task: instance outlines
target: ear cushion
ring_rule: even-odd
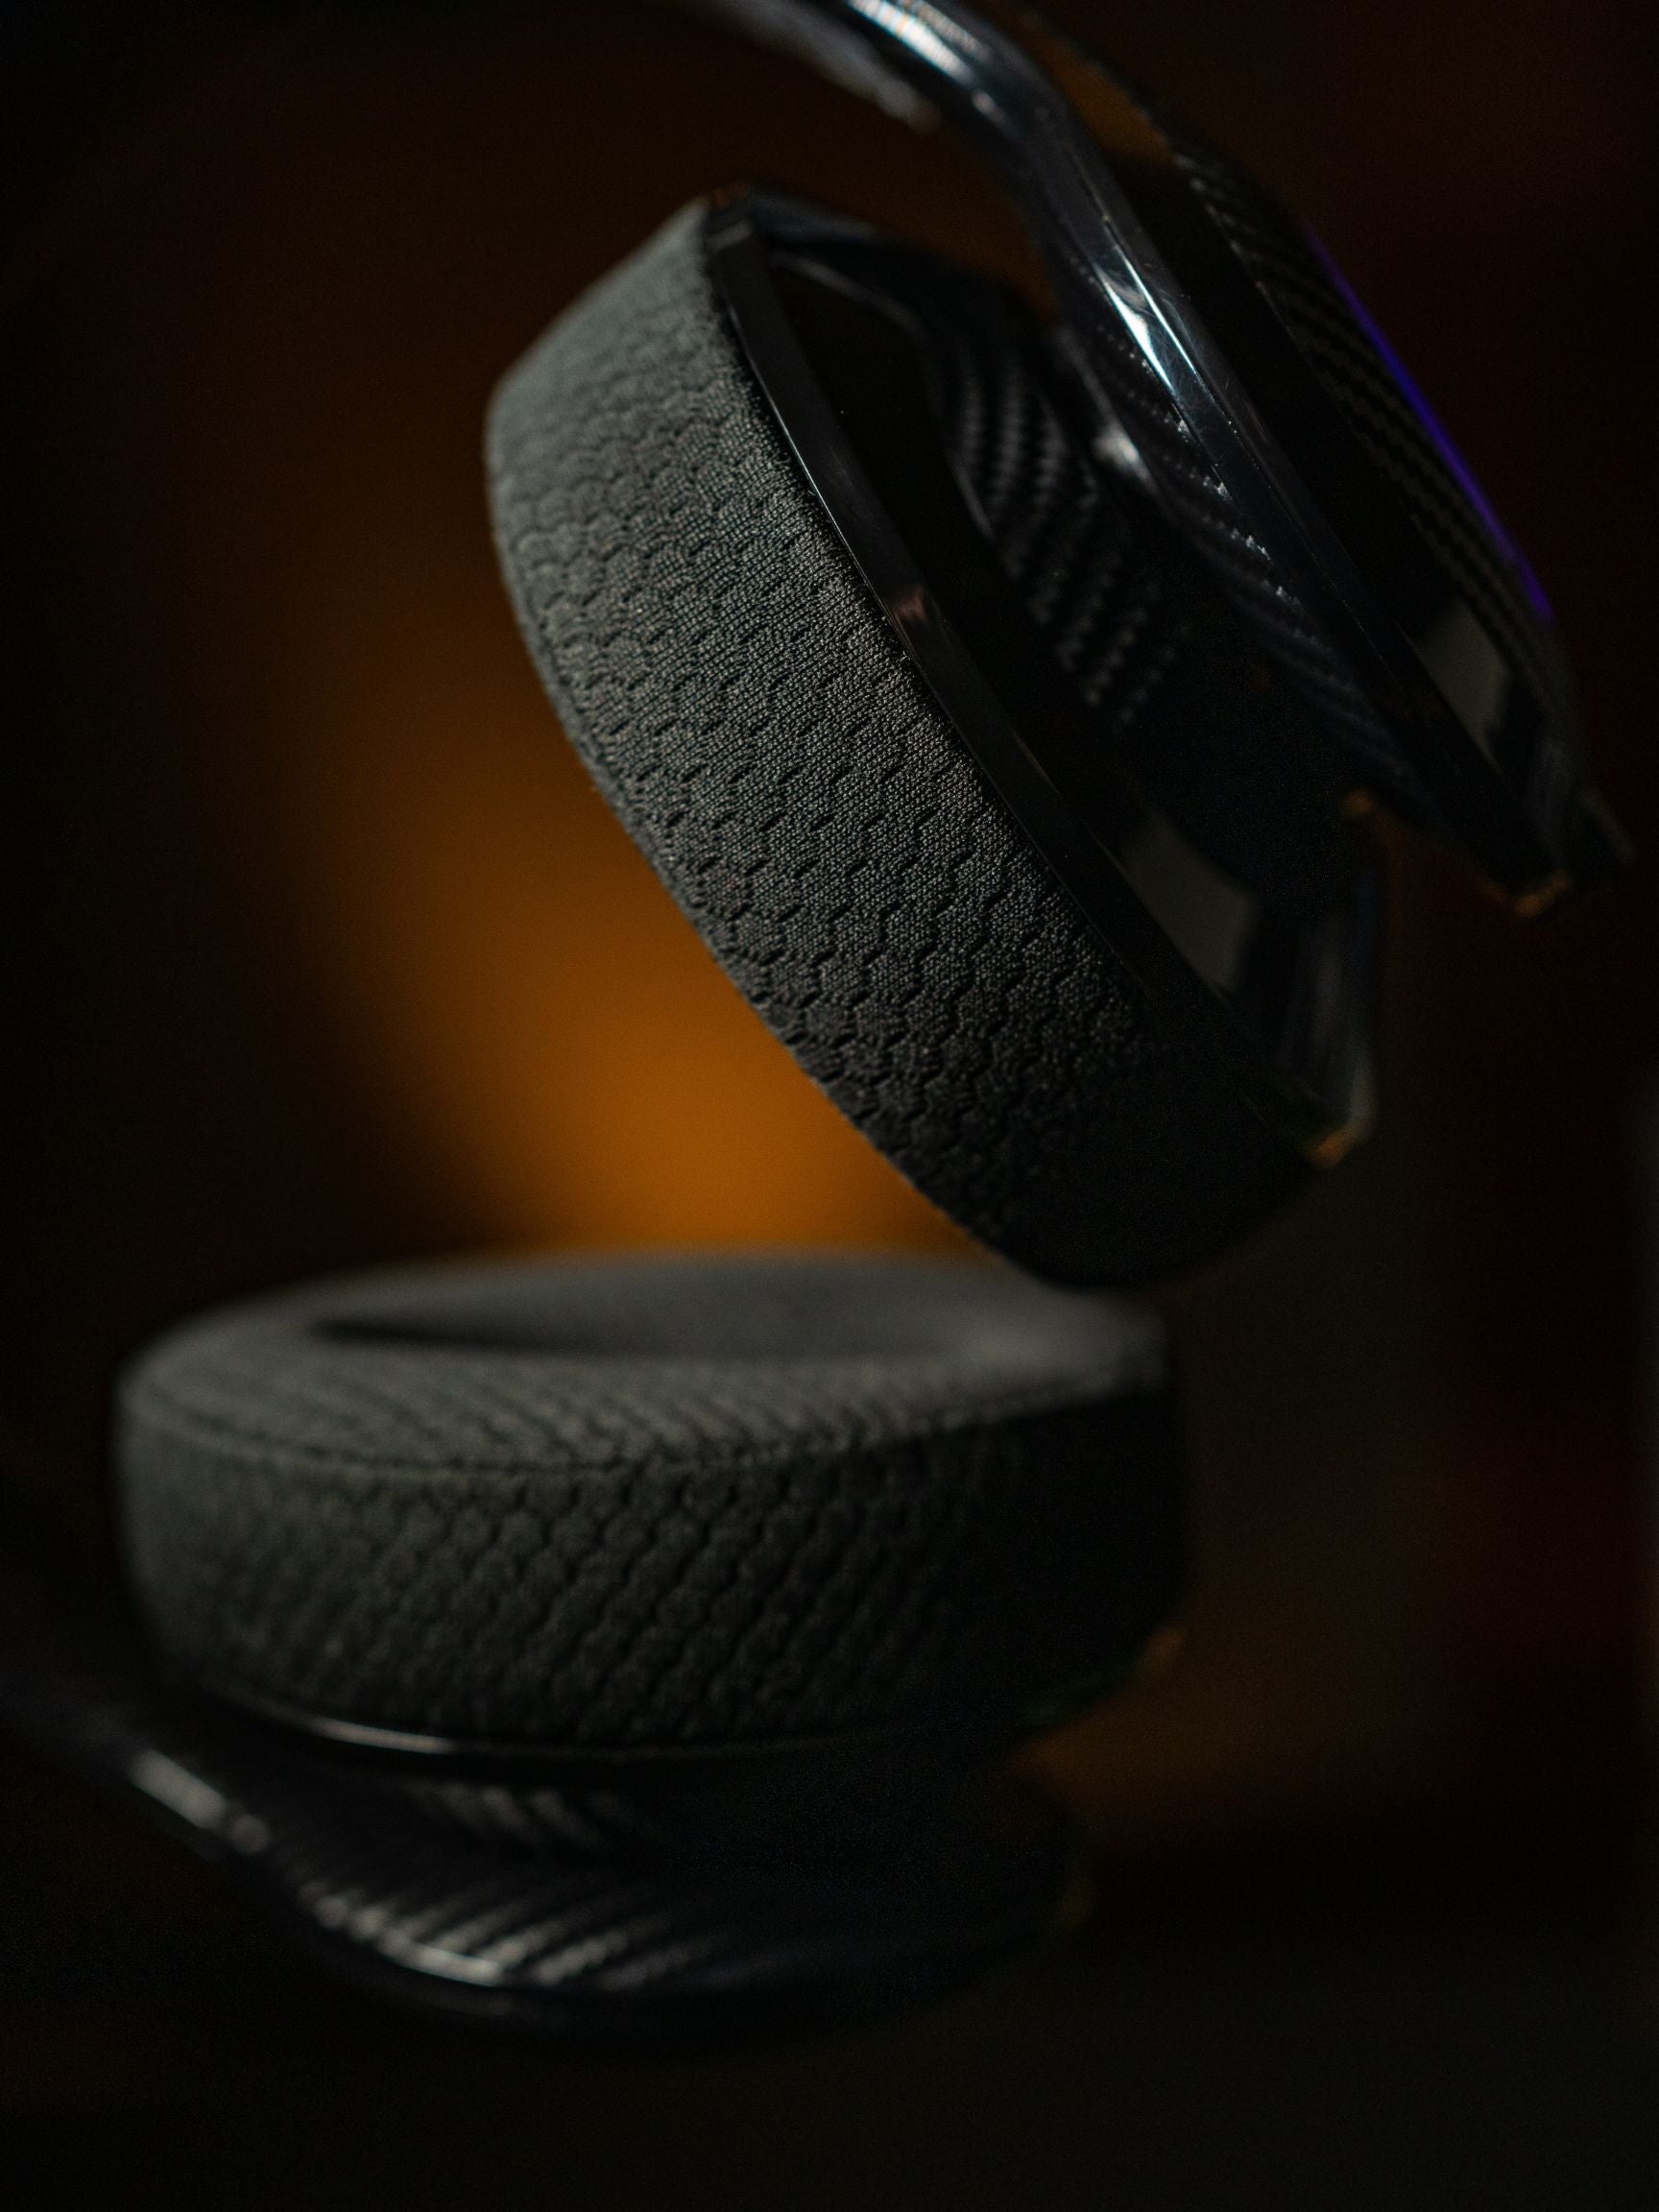
[[[118,1445],[132,1575],[158,1642],[187,1671],[234,1698],[340,1722],[456,1738],[609,1747],[766,1742],[972,1717],[1008,1727],[1112,1674],[1168,1612],[1181,1562],[1175,1436],[1155,1320],[1142,1309],[1048,1291],[1003,1272],[947,1264],[783,1259],[535,1262],[335,1284],[224,1311],[165,1339],[133,1368],[121,1394]]]
[[[743,363],[703,264],[703,208],[693,205],[565,315],[504,381],[490,412],[489,477],[500,560],[525,637],[567,732],[613,807],[737,986],[836,1104],[918,1187],[975,1236],[1039,1272],[1084,1283],[1142,1281],[1207,1254],[1284,1199],[1301,1171],[1200,1049],[1156,1031],[1125,969],[1090,929],[955,740],[808,489]]]

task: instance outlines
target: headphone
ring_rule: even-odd
[[[164,1669],[126,1735],[208,1791],[166,1800],[354,1971],[573,2033],[658,2038],[841,2015],[941,1986],[1051,1918],[1072,1864],[1063,1837],[993,1804],[983,1781],[1016,1743],[1121,1681],[1176,1603],[1182,1569],[1178,1434],[1156,1321],[1121,1291],[1180,1270],[1251,1231],[1366,1130],[1380,878],[1361,817],[1378,805],[1454,849],[1523,914],[1616,872],[1623,847],[1582,760],[1566,661],[1536,582],[1382,336],[1316,240],[1161,105],[1022,9],[942,0],[709,0],[709,12],[790,47],[913,124],[963,132],[1003,181],[1035,251],[1020,289],[818,207],[755,189],[690,205],[565,313],[498,387],[487,427],[489,493],[504,582],[557,714],[610,804],[749,1002],[858,1130],[1003,1264],[701,1256],[437,1267],[286,1292],[186,1326],[134,1362],[121,1391],[118,1458],[133,1591]]]

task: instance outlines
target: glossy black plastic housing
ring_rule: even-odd
[[[1290,838],[1266,819],[1259,845],[1284,848],[1280,860],[1257,866],[1247,839],[1219,865],[1220,827],[1193,824],[1195,772],[1186,771],[1187,807],[1158,784],[1157,753],[1178,783],[1185,753],[1238,701],[1285,693],[1259,647],[1153,515],[1137,517],[1135,561],[1170,602],[1203,602],[1191,648],[1209,660],[1218,712],[1166,716],[1150,762],[1117,741],[1109,711],[1086,696],[1030,613],[948,452],[928,363],[950,321],[952,272],[853,224],[775,196],[749,195],[713,212],[705,236],[710,272],[754,374],[826,511],[960,740],[1091,925],[1141,980],[1155,1022],[1198,1041],[1284,1141],[1316,1161],[1337,1157],[1365,1128],[1370,1114],[1369,1024],[1378,901],[1376,879],[1337,818],[1334,796]],[[1080,381],[1065,396],[1083,417],[1078,435],[1092,448],[1109,432]],[[1289,694],[1276,700],[1280,719],[1295,726],[1307,718]],[[984,280],[955,276],[968,293]]]
[[[1317,243],[1232,165],[1032,12],[996,4],[974,11],[952,0],[710,0],[717,12],[785,44],[902,114],[941,116],[981,149],[1013,195],[1048,271],[1061,316],[1123,434],[1120,448],[1308,702],[1346,780],[1457,847],[1525,912],[1620,867],[1623,843],[1590,782],[1579,749],[1571,679],[1542,593],[1405,373]]]
[[[1049,1931],[1078,1887],[1077,1840],[1064,1819],[998,1773],[1006,1740],[844,1740],[739,1753],[571,1755],[281,1725],[221,1703],[170,1677],[111,1622],[88,1613],[60,1578],[0,1555],[0,1733],[104,1790],[237,1878],[320,1964],[391,2002],[578,2046],[694,2052],[813,2032],[899,2011],[940,1996]]]

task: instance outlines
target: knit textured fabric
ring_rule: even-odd
[[[1083,921],[952,735],[802,477],[739,354],[703,265],[703,209],[693,205],[565,314],[505,380],[491,409],[488,462],[499,555],[525,637],[563,721],[605,795],[737,986],[839,1107],[918,1187],[978,1238],[1043,1273],[1082,1282],[1135,1282],[1187,1263],[1256,1219],[1295,1183],[1295,1166],[1192,1046],[1178,1049],[1154,1032],[1127,973]]]
[[[755,1743],[974,1717],[1004,1723],[1121,1662],[1168,1611],[1181,1565],[1176,1445],[1156,1322],[1140,1307],[1044,1289],[998,1269],[909,1262],[776,1258],[541,1262],[344,1282],[225,1310],[166,1338],[133,1367],[121,1395],[118,1455],[135,1589],[159,1644],[192,1674],[234,1697],[357,1724],[559,1746]]]

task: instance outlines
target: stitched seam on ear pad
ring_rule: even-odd
[[[150,1354],[124,1392],[121,1450],[135,1579],[164,1646],[190,1670],[232,1693],[383,1726],[591,1745],[767,1740],[919,1721],[954,1707],[1006,1715],[1122,1657],[1167,1610],[1178,1557],[1173,1428],[1150,1322],[1132,1309],[1085,1308],[974,1270],[790,1262],[750,1268],[685,1263],[511,1270],[328,1290],[197,1326]],[[874,1314],[865,1355],[654,1358],[627,1350],[565,1354],[481,1349],[515,1305],[559,1341],[562,1315],[597,1313],[600,1342],[626,1308],[665,1316],[774,1289],[809,1291],[823,1310],[796,1330],[803,1346]],[[333,1340],[332,1316],[397,1308],[399,1295],[449,1312],[469,1345]],[[937,1344],[880,1348],[895,1298],[932,1319]],[[480,1286],[495,1315],[467,1312]]]
[[[492,411],[491,467],[502,560],[531,651],[593,777],[736,984],[846,1114],[921,1188],[976,1234],[1018,1253],[1025,1194],[1093,1124],[1107,1144],[1120,1079],[1155,1047],[1122,970],[1097,944],[956,744],[814,502],[739,359],[701,262],[701,209],[689,209],[562,319],[503,385]]]

